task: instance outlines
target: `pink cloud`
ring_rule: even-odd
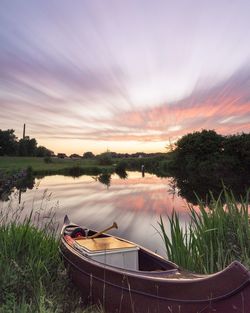
[[[116,140],[163,141],[170,137],[178,137],[190,132],[203,129],[214,129],[218,132],[224,134],[230,134],[240,132],[247,132],[250,128],[250,104],[249,73],[243,81],[240,76],[241,72],[239,72],[226,81],[215,87],[202,92],[195,92],[189,97],[175,103],[163,104],[150,109],[128,111],[121,115],[116,115],[108,122],[113,125],[114,131],[109,132],[110,140]],[[121,126],[128,129],[122,133],[115,131],[116,128]],[[102,135],[108,140],[106,132]]]

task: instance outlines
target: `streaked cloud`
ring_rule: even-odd
[[[168,140],[173,141],[186,133],[205,128],[214,129],[221,134],[228,134],[250,130],[250,43],[250,21],[248,15],[250,4],[244,1],[230,4],[226,1],[203,3],[197,0],[169,2],[161,0],[157,2],[137,0],[120,1],[110,0],[104,2],[90,1],[58,2],[44,1],[12,1],[2,0],[0,7],[0,128],[14,128],[20,137],[23,123],[27,123],[27,131],[29,135],[56,152],[63,151],[70,153],[91,150],[98,152],[108,149],[119,151],[147,151],[164,150]]]

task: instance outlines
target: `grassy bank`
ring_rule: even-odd
[[[80,168],[83,174],[99,174],[102,172],[111,172],[115,170],[116,166],[121,167],[125,170],[135,170],[140,171],[143,164],[146,171],[161,176],[166,176],[168,172],[168,165],[171,159],[171,158],[164,155],[156,157],[130,158],[121,159],[119,158],[110,158],[106,164],[97,158],[87,159],[69,159],[51,158],[52,162],[45,162],[44,158],[34,157],[6,157],[0,156],[0,173],[7,174],[11,174],[31,167],[34,174],[58,174],[66,171],[70,171],[71,168]]]
[[[189,209],[190,221],[185,228],[181,227],[179,217],[175,211],[169,218],[170,230],[170,236],[161,217],[159,224],[160,228],[160,233],[164,241],[168,258],[182,267],[198,273],[213,273],[223,269],[233,261],[238,260],[249,268],[250,266],[250,246],[249,207],[249,191],[238,203],[232,193],[225,189],[217,199],[211,196],[212,200],[208,206],[205,206],[203,202],[199,201],[198,209],[190,205]]]
[[[37,218],[39,214],[35,213],[21,221],[22,210],[12,212],[10,208],[6,208],[5,212],[0,212],[0,249],[1,253],[0,262],[0,313],[7,313],[15,312],[22,313],[61,313],[65,312],[80,313],[100,313],[100,310],[96,308],[82,308],[81,301],[80,295],[68,279],[58,252],[59,243],[56,237],[56,228],[52,218],[47,219]]]
[[[112,169],[112,166],[102,166],[98,164],[97,160],[93,159],[81,159],[77,160],[67,159],[60,159],[54,158],[51,163],[45,163],[44,158],[34,157],[0,157],[0,172],[7,174],[9,174],[23,170],[31,167],[35,174],[43,173],[47,174],[58,173],[71,168],[76,168],[76,167],[80,168],[84,171],[89,172],[93,171],[95,169],[98,171],[104,170],[108,170]]]

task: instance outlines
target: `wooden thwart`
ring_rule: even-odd
[[[133,244],[125,241],[123,241],[113,237],[102,237],[104,238],[86,239],[78,239],[76,243],[90,251],[103,251],[108,250],[125,249],[134,248],[137,246]]]

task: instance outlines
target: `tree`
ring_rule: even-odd
[[[13,129],[3,130],[0,129],[0,155],[16,155],[17,151],[17,138],[14,133],[15,132]]]
[[[15,155],[20,156],[38,156],[42,157],[55,155],[54,154],[54,152],[42,146],[37,147],[37,142],[35,138],[31,138],[31,140],[27,135],[25,138],[18,140],[14,133],[15,132],[13,129],[3,130],[0,129],[0,156],[6,155],[11,156]]]
[[[36,156],[37,142],[35,138],[30,139],[29,137],[25,137],[25,139],[20,139],[19,142],[19,156]]]
[[[232,166],[235,170],[239,169],[241,171],[248,170],[250,167],[250,134],[248,134],[242,133],[244,134],[239,134],[235,135],[227,136],[224,141],[224,152],[225,158],[231,162]]]
[[[36,150],[36,156],[39,157],[49,157],[55,154],[54,153],[54,152],[50,150],[43,146],[38,146]]]
[[[83,158],[86,159],[93,158],[96,156],[91,152],[86,152],[83,154]]]
[[[108,151],[106,152],[105,152],[97,156],[99,164],[102,165],[112,165],[113,162],[112,161],[111,153]]]
[[[214,171],[215,170],[222,156],[223,149],[223,145],[224,137],[211,130],[203,130],[200,132],[196,132],[188,134],[179,139],[176,144],[176,149],[174,155],[174,159],[175,167],[179,167],[181,169],[190,171],[195,170],[208,171],[210,167],[210,164]]]
[[[172,160],[170,167],[183,173],[187,173],[189,175],[198,175],[206,177],[213,176],[224,180],[232,175],[232,174],[241,176],[249,170],[250,166],[250,134],[245,134],[245,133],[227,136],[218,135],[214,130],[202,130],[204,131],[191,133],[184,136],[179,140],[177,141],[176,148],[172,155]]]
[[[74,153],[70,155],[70,158],[75,159],[81,159],[81,156],[75,153]]]

